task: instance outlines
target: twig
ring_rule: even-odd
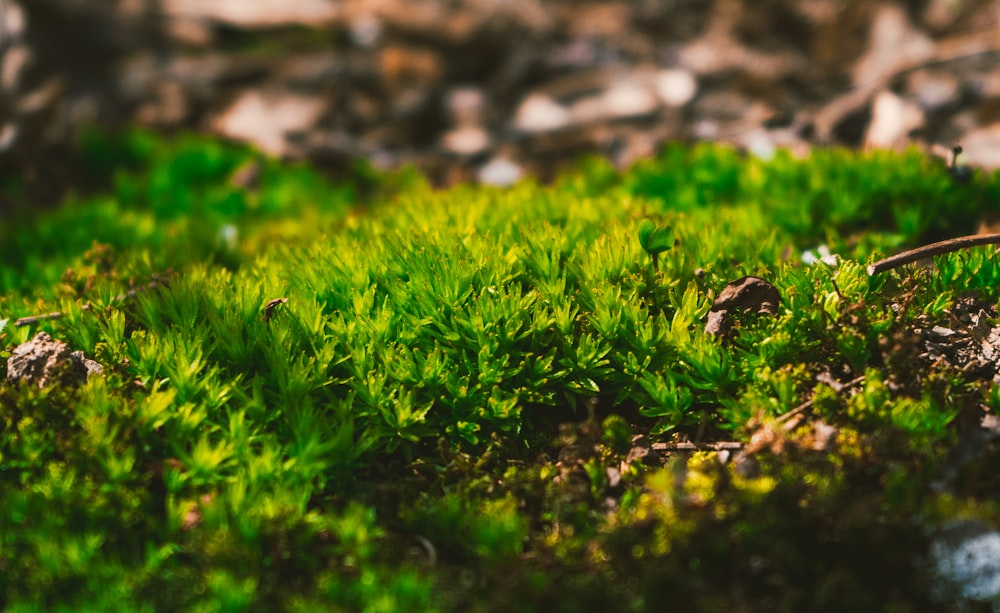
[[[876,76],[872,80],[857,85],[846,93],[825,104],[812,118],[819,141],[829,141],[834,127],[843,118],[851,114],[867,104],[876,93],[901,76],[911,71],[972,57],[984,55],[1000,51],[1000,43],[992,29],[968,34],[962,34],[949,38],[941,39],[936,42],[932,57],[907,60]]]
[[[436,549],[429,539],[417,533],[414,538],[424,550],[427,555],[429,564],[431,566],[435,566],[437,559]]]
[[[990,244],[1000,244],[1000,233],[976,235],[955,238],[942,241],[907,251],[876,262],[868,266],[867,271],[870,276],[926,258],[952,252],[961,249]]]
[[[41,321],[58,319],[63,317],[65,313],[58,311],[44,314],[21,317],[15,321],[15,327],[21,327],[31,325]]]
[[[794,417],[811,409],[814,403],[814,399],[810,399],[776,418],[777,423],[782,423],[786,422]],[[865,376],[861,375],[841,385],[835,390],[838,392],[848,388],[852,388],[860,384],[865,380]]]
[[[19,318],[15,323],[15,327],[20,327],[32,325],[41,321],[58,319],[64,317],[66,313],[59,311],[43,314],[27,316]],[[120,303],[127,299],[136,297],[140,293],[152,290],[163,284],[159,281],[151,281],[143,286],[131,289],[124,293],[117,295],[112,299],[112,303]],[[85,311],[92,310],[93,304],[88,302],[80,307]]]
[[[655,451],[691,451],[706,450],[711,451],[734,450],[739,450],[743,448],[745,444],[741,442],[731,441],[733,442],[713,442],[699,443],[689,442],[667,443],[653,443],[650,447]]]

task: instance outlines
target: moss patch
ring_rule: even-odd
[[[306,167],[287,167],[249,151],[191,137],[169,142],[137,134],[87,142],[94,165],[115,176],[113,190],[0,227],[0,337],[5,357],[41,329],[102,364],[103,372],[77,387],[0,384],[0,600],[8,607],[246,610],[657,610],[681,602],[706,610],[926,610],[958,603],[940,590],[928,557],[937,529],[958,518],[996,527],[996,444],[979,422],[996,411],[1000,398],[990,376],[931,356],[925,329],[958,329],[958,304],[978,300],[986,329],[996,313],[998,265],[989,247],[937,257],[934,267],[867,275],[866,264],[897,249],[973,230],[980,216],[1000,206],[1000,176],[987,174],[957,185],[944,166],[917,153],[818,151],[803,161],[781,154],[765,162],[717,146],[674,147],[620,175],[599,160],[587,160],[549,187],[526,181],[506,190],[468,186],[437,193],[412,172],[380,177],[362,169],[342,185],[330,185]],[[733,308],[724,336],[705,332],[705,316],[728,283],[751,275],[771,285],[781,300],[770,309]],[[806,265],[802,251],[823,245],[840,259]],[[51,314],[19,327],[17,318]]]

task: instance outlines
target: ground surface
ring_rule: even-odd
[[[778,146],[801,152],[813,145],[898,146],[916,142],[943,152],[960,140],[972,165],[1000,166],[1000,81],[997,74],[1000,4],[993,0],[933,0],[896,2],[689,0],[595,1],[390,0],[210,2],[151,0],[77,2],[72,0],[3,1],[3,69],[0,91],[2,172],[21,175],[40,200],[57,199],[67,185],[82,181],[65,148],[81,121],[209,131],[252,142],[275,154],[308,159],[336,174],[361,156],[384,168],[414,162],[441,184],[474,178],[503,184],[522,173],[551,178],[553,169],[585,151],[600,152],[622,167],[655,152],[665,140],[727,141],[766,157]]]

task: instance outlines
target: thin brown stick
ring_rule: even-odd
[[[715,442],[697,443],[689,442],[667,443],[655,443],[651,446],[654,451],[693,451],[704,450],[711,451],[734,450],[739,450],[743,448],[745,444],[741,442]]]
[[[814,399],[810,399],[776,418],[777,423],[782,423],[786,422],[792,418],[811,409],[814,403]],[[860,384],[865,380],[865,376],[861,375],[841,385],[836,390],[837,392],[854,387]]]
[[[1000,233],[976,235],[955,238],[942,241],[907,251],[876,262],[868,266],[867,271],[870,276],[926,258],[972,247],[991,244],[1000,244]]]
[[[59,319],[65,316],[65,312],[57,311],[48,313],[28,316],[19,318],[15,323],[15,327],[21,327],[35,324],[41,321]],[[164,283],[158,281],[152,281],[144,285],[134,288],[116,296],[112,299],[112,303],[120,303],[130,298],[134,298],[140,293],[155,289]],[[81,306],[81,310],[91,310],[93,307],[92,303],[88,302]]]
[[[15,321],[15,327],[21,327],[31,325],[42,321],[58,319],[63,317],[65,313],[58,311],[44,314],[21,317]]]

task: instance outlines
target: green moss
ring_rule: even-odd
[[[74,200],[51,212],[23,213],[0,233],[0,336],[4,358],[41,328],[103,363],[105,374],[76,389],[0,384],[0,603],[11,608],[442,610],[652,610],[674,601],[705,609],[932,609],[925,556],[933,527],[962,516],[996,524],[993,445],[967,460],[954,460],[972,423],[1000,403],[993,383],[924,358],[915,329],[946,324],[955,297],[970,289],[990,305],[998,301],[995,259],[987,248],[939,257],[933,270],[899,270],[869,278],[864,265],[903,246],[972,230],[978,213],[997,208],[999,175],[983,174],[967,185],[953,185],[943,165],[912,151],[902,154],[819,151],[801,161],[783,153],[765,162],[717,146],[674,147],[620,175],[593,158],[548,187],[526,180],[509,189],[465,186],[439,193],[410,171],[383,176],[363,168],[334,186],[305,166],[285,166],[248,150],[188,136],[168,142],[138,132],[118,139],[89,134],[80,144],[95,172],[114,177],[110,193]],[[732,313],[732,333],[723,339],[704,332],[704,317],[726,283],[748,274],[766,278],[782,296],[777,314]],[[803,264],[800,251],[823,243],[841,256],[839,265]],[[744,450],[689,453],[679,441],[746,443]],[[55,311],[61,316],[18,328],[16,318]]]

